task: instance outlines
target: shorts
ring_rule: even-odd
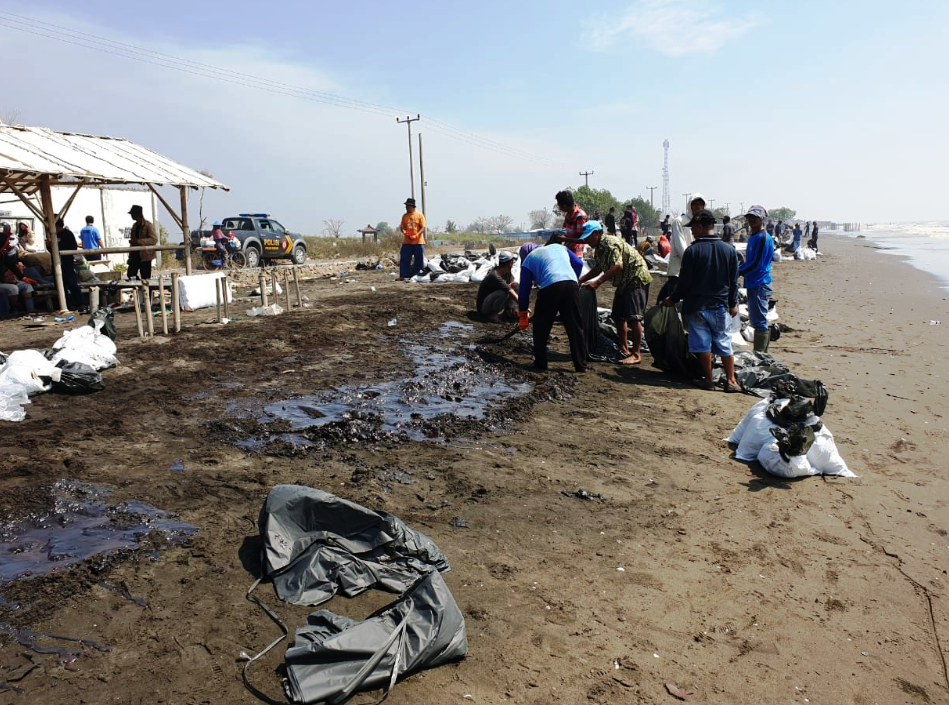
[[[643,322],[647,295],[645,288],[641,286],[618,288],[614,296],[611,316],[616,323],[631,322]]]
[[[688,347],[690,353],[711,353],[724,357],[732,356],[730,318],[724,306],[716,309],[699,311],[685,314],[688,334]]]

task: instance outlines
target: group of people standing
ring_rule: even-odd
[[[533,324],[534,367],[547,368],[547,342],[555,316],[561,315],[569,341],[572,361],[577,372],[585,371],[588,357],[580,310],[580,288],[595,290],[609,281],[615,286],[611,315],[616,324],[622,365],[640,363],[644,317],[652,278],[647,265],[636,246],[615,234],[616,220],[608,215],[605,228],[576,205],[570,192],[563,191],[556,194],[557,206],[564,214],[563,228],[543,246],[529,243],[520,248],[521,274],[519,283],[511,275],[514,255],[502,252],[499,265],[479,287],[478,308],[485,314],[513,314],[515,297],[521,331]],[[688,331],[689,351],[699,358],[704,376],[699,386],[712,389],[714,355],[722,358],[726,392],[742,391],[736,379],[731,341],[731,319],[738,314],[738,277],[744,278],[755,351],[768,352],[770,333],[767,317],[772,290],[771,266],[775,245],[765,226],[767,210],[754,205],[744,214],[749,233],[745,262],[740,264],[734,245],[734,229],[725,221],[721,236],[716,231],[717,220],[701,194],[695,194],[689,205],[690,213],[665,222],[669,246],[668,278],[656,302],[670,308],[681,302],[681,315]],[[583,274],[582,253],[588,243],[593,249],[593,268]],[[531,290],[535,282],[539,288],[533,312],[529,309]]]

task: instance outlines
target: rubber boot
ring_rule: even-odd
[[[760,331],[756,329],[754,333],[754,338],[753,343],[755,352],[767,353],[770,340],[770,331],[766,330],[764,331]]]
[[[32,315],[35,311],[35,303],[33,297],[31,296],[28,297],[24,296],[23,301],[26,313]]]

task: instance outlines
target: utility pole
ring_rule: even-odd
[[[588,178],[589,176],[594,174],[593,170],[586,172],[579,172],[579,176],[584,176],[585,180],[585,186],[589,187]]]
[[[651,191],[650,192],[650,206],[654,209],[653,198],[654,191],[658,189],[658,187],[644,187]]]
[[[730,215],[730,202],[726,202],[724,207],[725,213],[725,214]]]
[[[415,196],[414,165],[413,162],[411,127],[412,122],[420,120],[420,116],[418,113],[415,119],[408,116],[404,119],[396,118],[397,123],[406,123],[408,130],[408,143],[409,151],[410,173],[411,196],[414,200]]]
[[[691,203],[691,199],[692,193],[685,193],[681,194],[686,198],[685,214],[690,214],[691,212],[690,207]]]
[[[715,199],[709,199],[709,210],[714,211],[714,203]]]
[[[422,144],[422,135],[420,132],[418,136],[419,146],[420,174],[421,194],[421,209],[423,216],[426,216],[426,207],[425,186],[426,186],[424,174],[424,168]]]
[[[740,207],[741,211],[742,211],[740,215],[745,215],[745,211],[744,209],[743,202],[740,202]]]

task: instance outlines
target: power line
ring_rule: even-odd
[[[309,100],[327,105],[390,117],[393,112],[405,112],[400,109],[293,85],[254,75],[169,55],[142,47],[0,10],[0,26],[79,47],[136,61],[142,63],[231,84]],[[429,119],[431,130],[451,139],[517,159],[531,161],[547,168],[561,168],[565,167],[545,157],[486,138],[435,119]]]

